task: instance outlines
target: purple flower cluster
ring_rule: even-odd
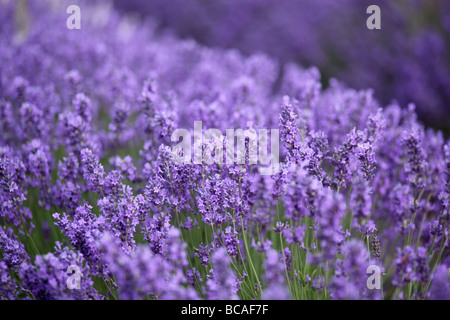
[[[168,1],[156,0],[143,4],[138,0],[114,0],[115,6],[121,10],[134,12],[141,15],[154,17],[159,26],[174,31],[183,38],[193,38],[206,45],[238,49],[247,54],[263,52],[275,57],[282,63],[294,61],[303,65],[317,65],[327,78],[335,77],[358,89],[369,87],[374,88],[384,104],[396,99],[402,104],[417,102],[419,114],[425,122],[445,128],[449,125],[449,113],[447,105],[450,95],[446,88],[450,87],[450,63],[449,56],[450,10],[449,3],[445,1],[432,2],[425,0],[417,0],[406,5],[400,0],[377,0],[370,3],[358,0],[346,0],[338,2],[331,0],[287,0],[283,1],[269,0],[258,1],[254,0],[233,1],[219,0],[206,3],[200,0],[192,0],[186,3],[182,0]],[[365,13],[369,5],[378,5],[381,11],[381,30],[369,30],[365,24],[370,15]],[[288,76],[289,71],[285,68],[281,73]],[[304,87],[311,84],[304,82]]]
[[[21,286],[23,291],[34,299],[50,300],[61,299],[65,300],[70,299],[102,299],[102,297],[93,286],[93,282],[90,277],[90,268],[86,265],[82,253],[71,251],[67,247],[63,248],[57,243],[54,253],[48,253],[44,255],[37,255],[33,264],[23,263],[20,268],[19,275],[22,280]],[[75,290],[70,290],[67,284],[70,274],[69,266],[76,266],[81,270],[78,270],[81,276],[80,287]]]
[[[148,18],[133,24],[118,11],[103,11],[104,20],[95,19],[97,6],[83,0],[83,29],[69,31],[62,16],[54,13],[43,1],[28,2],[27,14],[33,16],[31,29],[14,18],[17,8],[11,1],[0,5],[0,42],[0,123],[0,299],[422,299],[450,299],[448,276],[450,188],[450,143],[441,132],[425,128],[417,118],[413,104],[403,108],[395,102],[383,107],[371,90],[355,90],[334,79],[324,88],[318,68],[303,69],[293,64],[286,65],[285,72],[278,75],[279,63],[264,54],[245,56],[237,51],[203,47],[195,42],[159,33]],[[269,148],[279,150],[279,171],[270,176],[262,174],[249,156],[255,137],[249,134],[242,142],[244,163],[209,162],[210,158],[182,163],[173,160],[173,131],[184,127],[189,133],[195,121],[202,121],[202,134],[213,127],[225,134],[227,129],[279,130],[281,139]],[[193,134],[191,153],[212,151],[210,143]],[[369,267],[378,266],[381,289],[371,289],[367,283]],[[62,25],[48,31],[48,25]],[[227,144],[219,140],[216,147]]]

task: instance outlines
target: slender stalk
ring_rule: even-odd
[[[241,216],[241,222],[242,234],[243,234],[245,250],[246,250],[249,262],[256,279],[258,284],[260,285],[261,283],[253,263],[252,260],[248,245],[247,240],[245,234],[244,226],[243,222],[243,218]]]

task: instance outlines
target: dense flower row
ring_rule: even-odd
[[[205,44],[229,48],[237,48],[248,55],[262,50],[284,62],[295,61],[305,65],[317,65],[326,77],[336,77],[354,88],[363,89],[367,87],[374,88],[383,103],[388,103],[395,97],[402,105],[412,101],[417,103],[419,116],[429,124],[438,125],[445,129],[449,127],[450,71],[450,3],[446,1],[411,0],[407,1],[393,0],[375,0],[371,1],[351,0],[242,0],[238,1],[220,0],[211,1],[193,0],[154,0],[143,3],[139,0],[113,0],[119,9],[153,16],[158,19],[160,26],[172,29],[182,37],[191,37]],[[369,5],[378,5],[381,10],[381,30],[367,30],[366,25],[366,10]]]
[[[425,128],[417,121],[413,104],[404,109],[395,103],[382,108],[369,90],[356,91],[332,79],[330,87],[322,90],[319,71],[286,64],[282,79],[278,79],[278,64],[263,54],[245,57],[236,52],[204,48],[191,41],[182,41],[155,33],[149,20],[138,24],[113,11],[99,19],[94,7],[85,4],[82,30],[67,30],[62,8],[50,8],[36,1],[29,4],[29,28],[14,21],[14,3],[5,4],[0,11],[0,62],[0,297],[6,299],[259,299],[450,299],[448,246],[450,178],[450,144],[440,132]],[[280,171],[273,176],[260,175],[256,165],[240,164],[175,163],[171,157],[171,134],[175,128],[192,128],[194,121],[202,121],[204,128],[280,129]],[[382,289],[372,289],[367,284],[369,265],[381,269]],[[79,288],[70,287],[71,266],[78,267]]]

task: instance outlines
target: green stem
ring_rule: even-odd
[[[282,238],[282,234],[280,232],[279,236],[280,238],[281,254],[282,252],[283,263],[285,271],[286,279],[288,284],[289,290],[289,291],[292,295],[292,290],[288,274],[287,268],[284,251],[284,247]]]
[[[244,226],[243,222],[243,218],[241,216],[241,224],[242,232],[244,240],[245,249],[247,253],[248,259],[253,272],[256,278],[258,285],[261,285],[259,278],[253,263],[252,260],[248,245],[247,240],[245,234]]]

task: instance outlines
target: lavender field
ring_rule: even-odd
[[[450,7],[446,1],[415,0],[405,9],[403,1],[378,1],[386,22],[379,31],[366,29],[366,2],[342,1],[342,6],[332,6],[330,0],[278,3],[272,0],[216,1],[203,5],[203,1],[100,1],[0,0],[0,299],[189,300],[381,300],[450,300],[449,216],[450,212]],[[68,6],[75,4],[81,9],[81,27],[70,28]]]

